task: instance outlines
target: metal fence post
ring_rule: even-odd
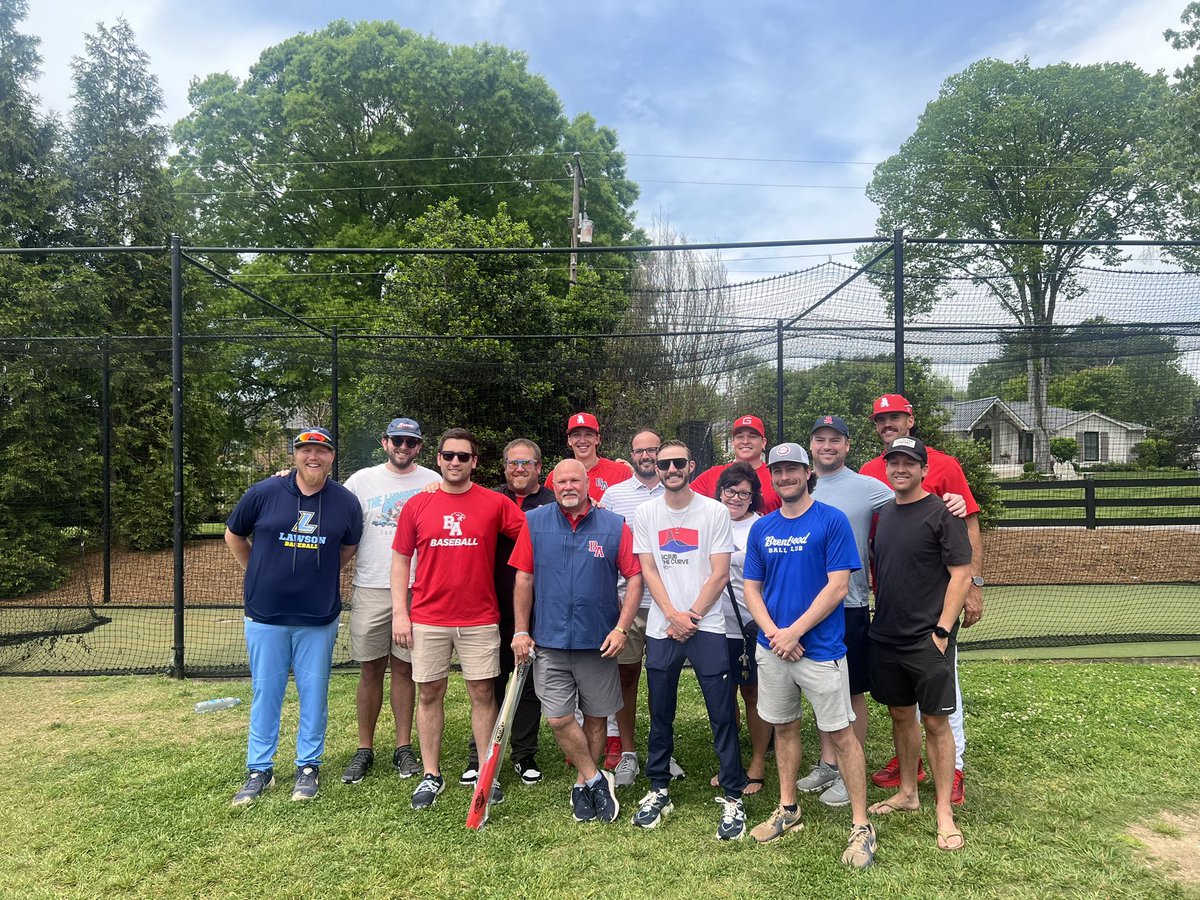
[[[183,367],[182,251],[180,235],[170,235],[170,261],[172,376],[172,429],[174,477],[173,486],[173,584],[174,633],[171,670],[172,677],[182,679],[186,676],[184,650],[184,476]]]
[[[338,328],[335,324],[331,330],[331,430],[334,440],[335,448],[340,447],[339,440],[339,357]],[[335,453],[332,465],[331,475],[334,480],[339,479],[339,461],[340,453]]]
[[[103,604],[111,603],[111,389],[111,360],[110,333],[105,333],[102,344],[101,423],[102,481],[101,539],[102,543],[102,586]]]
[[[896,393],[903,395],[905,391],[904,326],[904,247],[903,228],[895,228],[893,235],[894,292],[894,340],[895,386]]]
[[[782,443],[784,439],[784,328],[782,319],[777,319],[776,330],[777,357],[776,364],[776,416],[777,422],[776,443]]]

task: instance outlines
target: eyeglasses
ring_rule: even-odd
[[[659,446],[653,446],[655,447],[639,448],[632,448],[631,455],[635,456],[656,455],[659,450]]]
[[[723,494],[727,499],[749,500],[752,496],[752,491],[748,490],[739,490],[728,487],[723,489]]]
[[[413,448],[422,445],[422,439],[420,438],[405,436],[391,436],[390,441],[393,447]]]
[[[439,455],[445,461],[450,462],[456,460],[462,463],[468,463],[475,455],[469,452],[460,452],[448,451],[442,450]]]
[[[672,457],[674,458],[656,460],[657,469],[663,472],[666,472],[673,468],[681,470],[686,469],[689,463],[689,459],[678,457]]]
[[[520,468],[522,467],[531,468],[538,465],[538,461],[533,459],[511,459],[506,461],[505,465],[509,468]]]
[[[294,444],[299,445],[305,443],[313,443],[332,444],[331,438],[322,432],[316,431],[306,431],[299,434],[295,439]]]

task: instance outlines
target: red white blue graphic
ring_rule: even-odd
[[[697,529],[691,528],[670,528],[658,531],[658,545],[662,552],[684,553],[699,550],[699,533]]]

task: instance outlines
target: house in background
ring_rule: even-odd
[[[949,403],[951,418],[945,429],[964,439],[982,440],[991,447],[991,466],[999,478],[1020,475],[1024,464],[1035,459],[1035,441],[1041,441],[1034,428],[1035,418],[1034,405],[1026,401],[1003,401],[995,396],[983,399]],[[1080,450],[1076,463],[1085,466],[1096,463],[1126,463],[1134,461],[1132,447],[1147,438],[1148,426],[1120,421],[1098,412],[1083,412],[1051,406],[1047,409],[1049,431],[1052,437],[1075,438]]]

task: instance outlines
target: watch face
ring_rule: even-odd
[[[971,580],[973,585],[978,587],[982,587],[985,583],[985,579],[981,576],[973,576]]]

